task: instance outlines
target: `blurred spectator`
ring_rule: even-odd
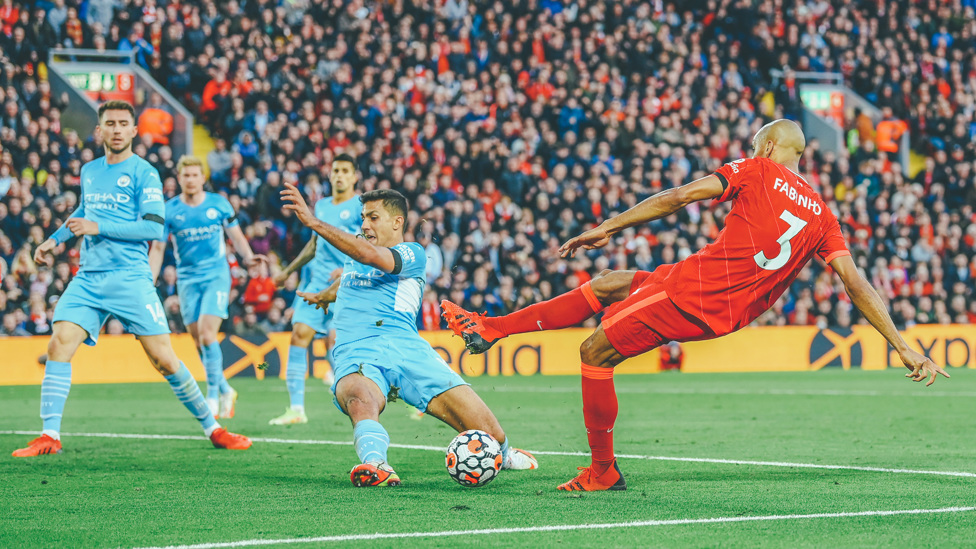
[[[683,362],[683,351],[679,342],[672,341],[660,348],[660,371],[680,370]]]
[[[32,268],[31,247],[61,224],[78,205],[80,165],[102,155],[98,142],[61,128],[66,99],[53,96],[40,68],[45,47],[126,48],[216,136],[216,150],[207,155],[212,190],[228,196],[254,249],[277,258],[267,273],[235,271],[230,308],[238,323],[246,322],[246,305],[255,309],[252,329],[275,329],[290,321],[294,279],[277,292],[265,282],[313,236],[280,208],[281,181],[295,181],[311,200],[328,197],[330,160],[342,149],[358,156],[362,191],[394,186],[411,199],[405,237],[423,243],[428,256],[428,283],[418,324],[427,330],[438,326],[437,302],[447,296],[499,315],[571,288],[603,269],[648,269],[685,258],[721,230],[728,204],[696,204],[680,214],[617,234],[609,246],[568,262],[553,252],[563,240],[659,192],[708,173],[727,161],[749,155],[752,134],[771,117],[797,117],[802,106],[795,74],[800,71],[840,71],[851,88],[883,110],[881,125],[859,110],[843,114],[848,148],[824,152],[813,139],[800,165],[842,223],[856,262],[873,281],[899,323],[975,321],[976,264],[974,75],[976,22],[971,4],[803,0],[785,5],[711,0],[700,2],[472,2],[354,3],[290,2],[275,11],[255,2],[59,0],[32,5],[3,0],[0,8],[0,258],[8,263],[0,305],[25,330],[42,330],[55,298],[79,266],[77,240],[59,248],[54,271]],[[756,324],[845,325],[862,322],[825,266],[816,261],[802,271],[796,285]],[[172,151],[154,136],[136,146],[160,171],[168,197],[179,191],[171,172]],[[908,179],[890,148],[907,128],[920,161]],[[176,289],[163,270],[159,287],[172,327],[181,330]],[[783,70],[785,78],[770,79],[770,69]]]
[[[248,271],[249,278],[244,295],[244,304],[249,307],[260,317],[262,317],[270,310],[275,292],[275,287],[273,282],[269,275],[267,265],[260,263],[251,267]]]
[[[257,314],[253,306],[247,305],[245,307],[243,319],[238,326],[236,331],[237,335],[245,339],[260,340],[267,337],[267,332],[264,330],[259,322]]]
[[[155,92],[151,94],[150,103],[142,112],[139,116],[138,123],[138,131],[140,136],[150,135],[152,145],[168,145],[170,136],[174,127],[174,119],[168,108],[165,104],[161,95]]]

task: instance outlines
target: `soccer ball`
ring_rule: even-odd
[[[468,430],[459,434],[448,446],[446,454],[446,464],[448,472],[453,479],[463,486],[470,487],[484,486],[496,477],[502,465],[503,459],[499,443],[486,432],[478,430]]]

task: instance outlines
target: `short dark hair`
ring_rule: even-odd
[[[136,120],[135,110],[133,106],[126,101],[120,100],[110,100],[100,105],[97,112],[99,121],[101,121],[104,113],[109,110],[123,110],[128,111],[134,121]]]
[[[333,163],[338,162],[347,162],[351,163],[355,168],[356,164],[355,158],[351,155],[347,153],[343,153],[338,155],[334,158]]]
[[[375,201],[382,201],[384,207],[389,213],[407,218],[408,201],[402,194],[395,190],[391,189],[377,189],[361,194],[360,199],[362,204]]]

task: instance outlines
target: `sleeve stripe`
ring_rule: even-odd
[[[389,249],[393,256],[394,262],[394,267],[390,274],[398,275],[401,273],[403,265],[402,264],[402,258],[399,252],[396,249],[390,248]]]
[[[156,222],[162,224],[164,224],[164,218],[161,216],[154,214],[144,214],[143,219],[150,221]]]
[[[727,189],[729,185],[729,181],[728,180],[722,173],[718,172],[714,172],[714,175],[718,177],[720,180],[723,186],[723,191]]]
[[[852,256],[851,252],[845,249],[836,251],[828,256],[824,259],[825,263],[829,263],[833,260],[839,257],[845,256]]]

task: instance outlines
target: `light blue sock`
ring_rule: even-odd
[[[305,382],[307,367],[307,349],[296,346],[290,346],[286,370],[286,384],[290,397],[291,406],[304,408],[305,397]]]
[[[380,423],[374,420],[366,419],[357,423],[354,429],[354,443],[356,452],[362,463],[381,461],[386,463],[387,457],[387,452],[390,442],[388,433]]]
[[[208,381],[208,399],[212,395],[225,394],[230,393],[232,389],[224,375],[222,351],[219,344],[215,342],[202,348],[202,357],[206,369]],[[217,392],[210,392],[215,381],[217,385]]]
[[[201,424],[207,436],[220,427],[210,410],[197,383],[192,377],[185,365],[181,361],[181,367],[176,373],[164,376],[178,398],[191,413]]]
[[[503,459],[507,461],[508,457],[509,449],[509,443],[507,438],[506,436],[506,440],[501,445],[501,451]]]
[[[218,398],[220,391],[220,386],[218,378],[221,374],[214,369],[214,364],[212,359],[210,346],[202,346],[199,350],[200,357],[205,369],[207,381],[207,399],[214,400]]]
[[[43,421],[43,433],[59,440],[63,410],[71,387],[71,364],[66,362],[60,362],[48,360],[45,365],[45,372],[41,389],[41,397],[40,416]]]

